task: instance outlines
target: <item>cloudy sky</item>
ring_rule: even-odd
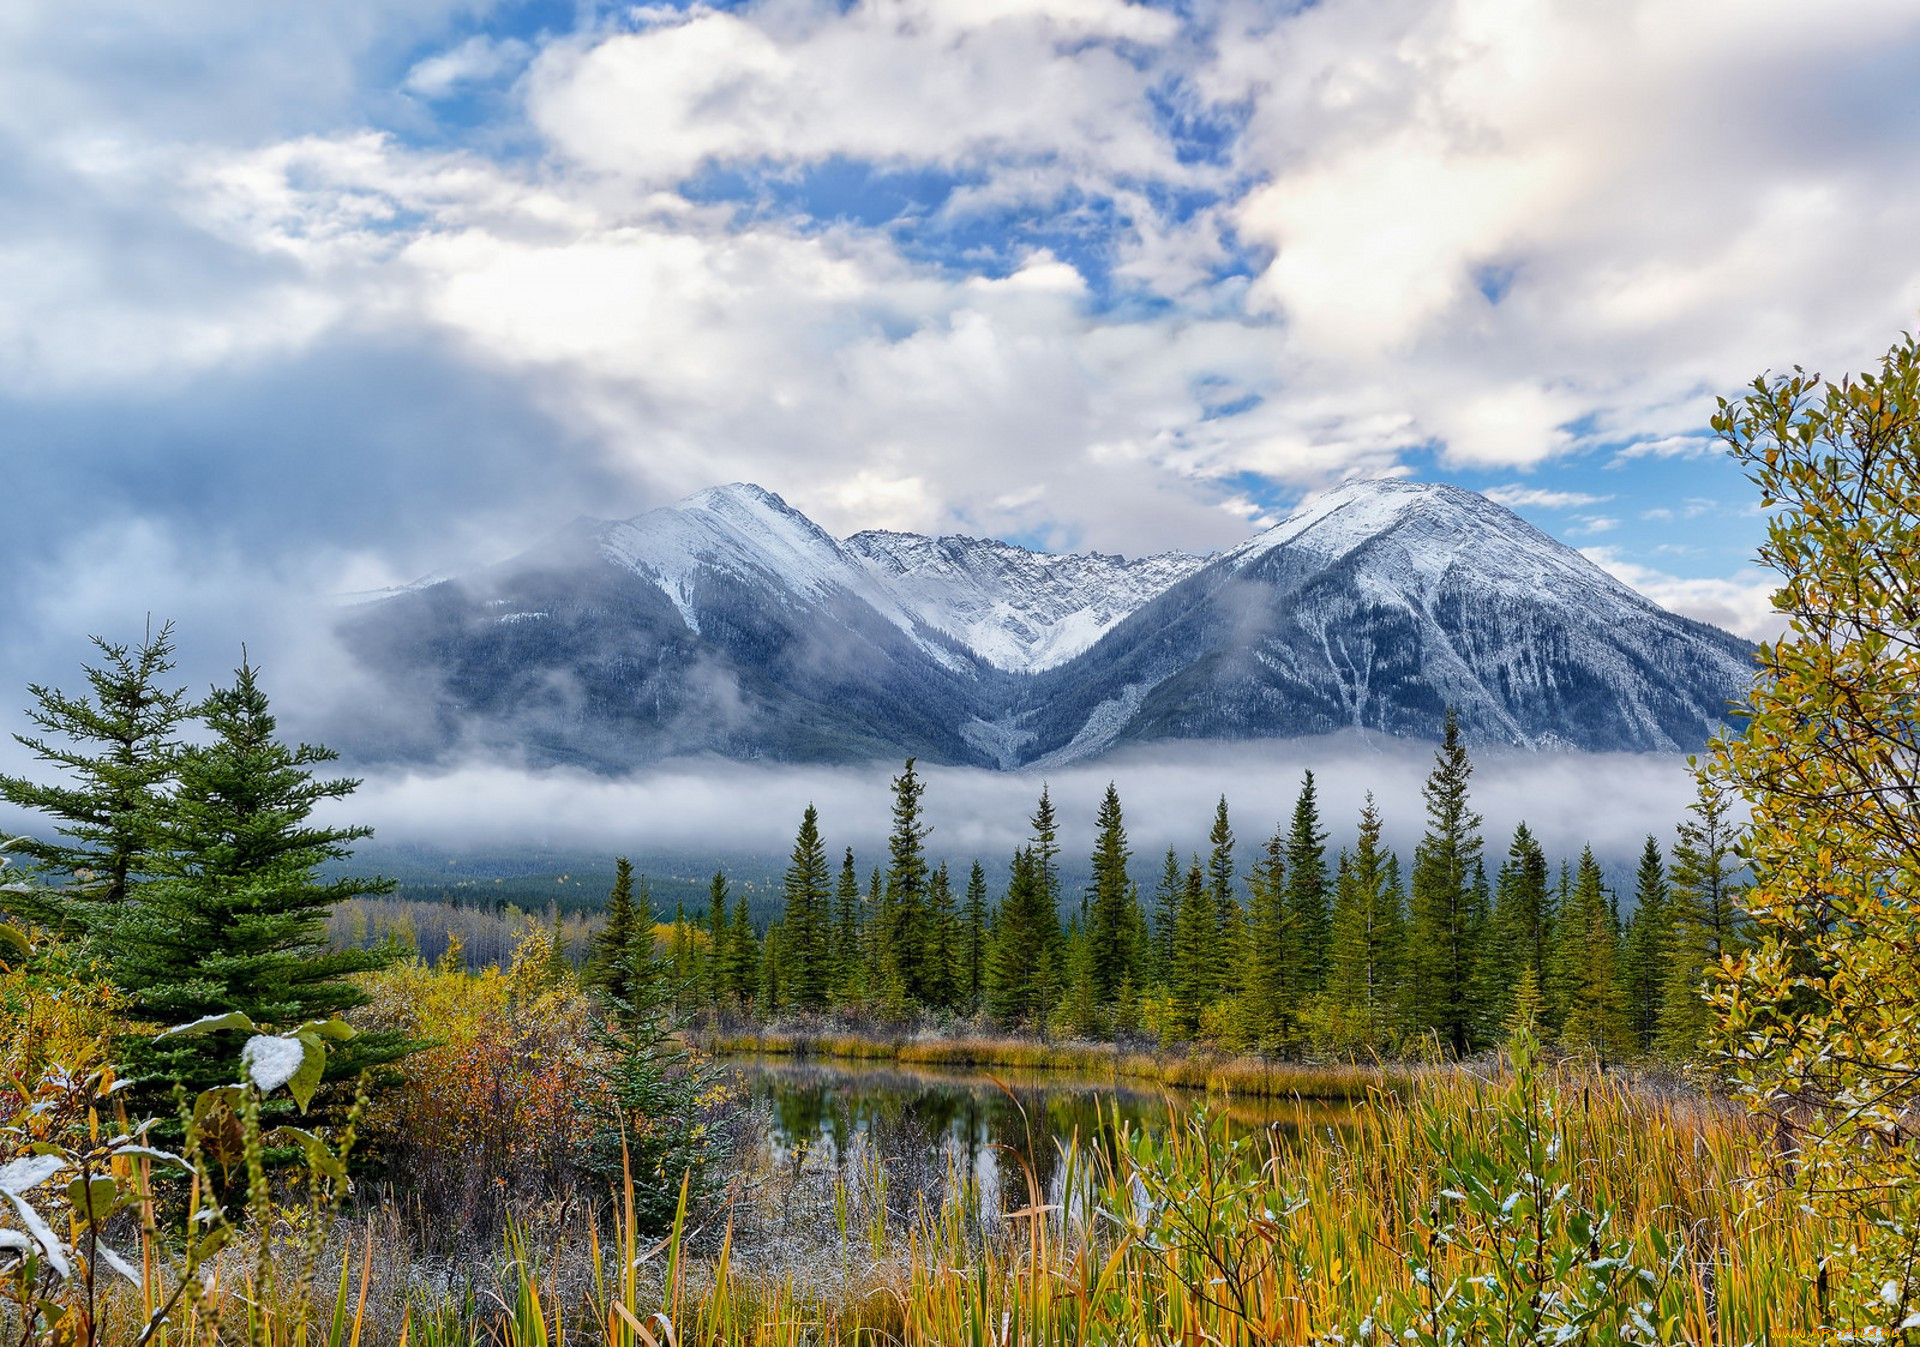
[[[331,674],[301,643],[321,598],[505,557],[577,514],[627,516],[717,481],[757,480],[838,533],[879,525],[1129,553],[1227,545],[1342,477],[1398,473],[1485,489],[1675,608],[1751,633],[1765,621],[1754,496],[1705,432],[1713,401],[1770,367],[1862,368],[1920,311],[1920,2],[1328,0],[802,0],[625,6],[476,0],[14,1],[0,8],[0,441],[8,507],[0,534],[1,680],[71,681],[89,632],[133,636],[148,612],[180,620],[189,674],[220,672],[246,638],[292,703]]]

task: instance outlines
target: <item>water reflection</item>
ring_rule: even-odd
[[[1034,1202],[1069,1209],[1078,1205],[1068,1179],[1074,1146],[1081,1157],[1114,1145],[1117,1126],[1157,1133],[1203,1106],[1241,1135],[1266,1130],[1286,1153],[1336,1137],[1351,1113],[1346,1104],[1290,1099],[1231,1099],[1112,1080],[1051,1073],[979,1072],[852,1063],[799,1062],[780,1057],[736,1057],[727,1063],[767,1117],[766,1158],[775,1168],[835,1175],[855,1186],[890,1183],[885,1205],[905,1215],[918,1203],[946,1203],[962,1197],[971,1211],[1000,1215]]]

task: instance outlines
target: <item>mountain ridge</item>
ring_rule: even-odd
[[[1099,553],[1045,554],[995,540],[868,530],[837,540],[776,494],[746,482],[708,489],[626,521],[580,521],[507,563],[363,604],[347,622],[349,643],[387,688],[418,707],[418,733],[389,754],[436,757],[477,749],[617,771],[685,751],[808,762],[908,755],[995,767],[1050,766],[1161,738],[1285,738],[1351,728],[1432,739],[1450,705],[1476,740],[1532,747],[1690,751],[1700,746],[1747,685],[1752,647],[1731,635],[1667,612],[1498,504],[1456,486],[1391,480],[1342,484],[1262,533],[1210,557],[1177,552],[1133,559]]]

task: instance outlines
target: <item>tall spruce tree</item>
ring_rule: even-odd
[[[1137,953],[1133,940],[1135,928],[1133,889],[1126,868],[1130,854],[1119,797],[1115,785],[1110,781],[1098,813],[1095,847],[1091,858],[1090,919],[1086,934],[1094,998],[1101,1006],[1115,1002],[1122,984],[1138,978]]]
[[[318,874],[323,866],[349,857],[354,842],[372,834],[369,828],[320,826],[310,822],[314,810],[352,794],[358,780],[315,778],[314,769],[338,757],[325,747],[284,744],[254,670],[244,659],[231,686],[214,690],[199,709],[213,742],[181,751],[174,760],[174,789],[163,807],[151,808],[143,829],[142,877],[110,911],[104,902],[94,937],[134,1019],[168,1026],[234,1010],[279,1028],[338,1014],[369,999],[348,977],[390,962],[388,949],[331,950],[324,922],[333,905],[348,898],[391,891],[390,881]],[[130,1056],[136,1074],[169,1090],[176,1081],[191,1094],[231,1080],[238,1043],[226,1035],[145,1040]],[[327,1076],[336,1079],[397,1059],[415,1046],[396,1034],[366,1034],[329,1053]]]
[[[1445,716],[1443,742],[1424,790],[1429,827],[1415,852],[1410,909],[1410,1007],[1413,1024],[1420,1032],[1431,1032],[1456,1054],[1464,1055],[1474,1047],[1476,964],[1486,916],[1476,908],[1474,875],[1481,853],[1480,816],[1470,810],[1468,788],[1472,768],[1452,707]]]
[[[1664,860],[1658,838],[1648,835],[1636,873],[1635,908],[1624,935],[1621,970],[1627,1015],[1637,1053],[1652,1052],[1658,1033],[1662,996],[1672,940],[1672,915]]]
[[[1213,908],[1216,938],[1207,953],[1212,963],[1208,981],[1218,996],[1239,983],[1238,948],[1243,931],[1243,916],[1235,889],[1234,834],[1230,824],[1227,800],[1223,794],[1218,801],[1213,824],[1209,834],[1210,849],[1207,866],[1208,890]]]
[[[1296,801],[1286,845],[1285,899],[1298,984],[1303,997],[1319,991],[1325,986],[1330,917],[1325,857],[1326,832],[1321,829],[1314,775],[1308,770]]]
[[[77,937],[95,929],[94,914],[122,903],[145,870],[153,843],[150,824],[176,769],[179,728],[196,713],[182,689],[161,686],[173,666],[172,626],[167,623],[134,646],[92,638],[104,662],[82,668],[92,693],[76,696],[36,684],[28,686],[35,703],[26,713],[43,736],[14,736],[34,757],[61,770],[64,784],[40,784],[22,777],[0,775],[0,801],[48,816],[60,840],[21,838],[15,849],[63,879],[59,887],[28,886],[15,893],[0,893],[0,906],[34,922]]]
[[[730,998],[743,1007],[751,1007],[761,998],[763,965],[761,945],[752,923],[746,893],[737,896],[729,922],[727,936],[727,990]]]
[[[1001,904],[995,930],[989,972],[989,1001],[995,1016],[1010,1024],[1033,1024],[1043,1031],[1060,968],[1061,932],[1056,908],[1048,897],[1039,862],[1030,846],[1024,846],[1014,853],[1006,896]]]
[[[637,946],[637,933],[644,922],[651,923],[650,911],[643,916],[636,909],[632,865],[626,856],[615,858],[615,880],[605,907],[605,922],[589,943],[583,982],[587,987],[599,990],[616,1002],[633,1003],[636,991],[633,953]]]
[[[893,779],[892,831],[889,840],[889,865],[886,878],[888,985],[892,995],[905,1002],[889,1008],[897,1012],[928,1000],[932,954],[927,906],[929,875],[923,844],[929,830],[922,820],[921,801],[925,787],[915,771],[915,759],[907,758],[902,774]]]
[[[1286,1033],[1292,1016],[1299,1009],[1301,988],[1294,953],[1294,931],[1287,903],[1285,840],[1276,830],[1249,874],[1245,958],[1241,963],[1239,987],[1241,1005],[1240,1020],[1246,1036],[1252,1042],[1274,1040]]]
[[[985,874],[979,860],[972,863],[964,899],[961,956],[961,991],[966,1012],[973,1013],[979,1009],[987,984],[989,913]]]
[[[1619,980],[1619,935],[1615,916],[1600,868],[1587,846],[1577,865],[1568,909],[1563,916],[1559,948],[1564,971],[1562,979],[1570,994],[1560,1040],[1569,1048],[1589,1054],[1605,1064],[1630,1057],[1634,1045],[1625,996]]]
[[[1355,847],[1345,858],[1337,878],[1329,961],[1329,991],[1336,1005],[1361,1015],[1369,1042],[1379,1045],[1389,1040],[1400,1020],[1400,983],[1405,940],[1403,903],[1396,857],[1382,845],[1382,820],[1370,792],[1363,805]]]
[[[1200,860],[1195,854],[1185,878],[1175,940],[1172,992],[1175,1018],[1183,1035],[1197,1033],[1203,1014],[1212,1003],[1221,985],[1216,982],[1215,949],[1221,938],[1216,910]]]
[[[1721,959],[1739,950],[1739,851],[1743,831],[1729,818],[1732,800],[1723,786],[1703,775],[1688,815],[1678,826],[1670,879],[1670,918],[1669,957],[1661,991],[1657,1048],[1668,1060],[1685,1061],[1697,1055],[1714,1020],[1702,991]]]
[[[724,871],[716,869],[710,881],[706,918],[707,944],[705,967],[705,1000],[716,1009],[724,1004],[729,994],[728,973],[728,885]]]
[[[958,929],[950,873],[946,861],[932,870],[929,882],[927,913],[927,954],[922,993],[923,1003],[933,1008],[944,1010],[953,1008],[958,1001]]]
[[[860,1001],[864,988],[864,969],[860,955],[863,939],[859,880],[852,848],[848,847],[845,851],[836,889],[834,999],[841,1004],[854,1005]]]
[[[1543,997],[1553,950],[1554,905],[1546,857],[1524,820],[1517,825],[1496,880],[1490,946],[1485,964],[1490,975],[1484,1014],[1504,1029],[1513,1015],[1514,999],[1527,976],[1531,975],[1532,996]],[[1550,1031],[1558,1029],[1556,1022],[1541,1025]]]
[[[784,991],[788,1002],[805,1011],[825,1008],[829,995],[829,933],[830,874],[814,805],[805,808],[783,880],[784,910],[782,920],[781,952],[786,971]]]
[[[1152,936],[1154,955],[1153,979],[1165,988],[1173,982],[1175,934],[1185,888],[1184,879],[1175,848],[1169,846],[1164,857],[1161,877],[1156,886]]]
[[[1049,787],[1044,781],[1035,812],[1030,818],[1031,840],[1029,845],[1032,855],[1035,877],[1048,901],[1058,910],[1061,894],[1058,864],[1059,847],[1056,816],[1051,804]]]

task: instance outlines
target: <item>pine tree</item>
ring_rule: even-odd
[[[742,1006],[752,1006],[761,998],[762,962],[760,943],[753,928],[746,895],[742,893],[736,898],[727,933],[727,990],[730,997]]]
[[[1443,743],[1423,792],[1428,812],[1428,828],[1415,853],[1410,909],[1410,1007],[1413,1024],[1422,1032],[1432,1032],[1457,1055],[1472,1049],[1477,1010],[1474,1001],[1476,963],[1485,910],[1476,911],[1474,872],[1481,856],[1480,816],[1469,809],[1468,789],[1471,767],[1454,712],[1450,707],[1445,718]]]
[[[1622,955],[1622,980],[1629,1022],[1638,1052],[1652,1052],[1657,1038],[1664,985],[1672,939],[1672,918],[1668,883],[1660,844],[1655,836],[1648,835],[1636,874],[1635,909],[1626,931]]]
[[[729,994],[728,959],[728,929],[727,911],[728,885],[724,872],[717,869],[710,880],[706,922],[708,941],[706,959],[706,998],[709,1004],[717,1009],[724,1005]]]
[[[1658,1051],[1670,1060],[1685,1061],[1697,1055],[1711,1025],[1712,1013],[1701,992],[1721,958],[1738,952],[1738,853],[1743,831],[1729,820],[1729,796],[1720,785],[1703,776],[1688,819],[1679,824],[1670,879],[1670,920],[1669,955],[1662,983],[1657,1042]]]
[[[1207,952],[1212,964],[1208,981],[1217,996],[1238,984],[1237,948],[1242,926],[1242,914],[1234,888],[1235,866],[1233,851],[1235,838],[1229,820],[1227,800],[1223,794],[1218,801],[1214,822],[1209,835],[1211,847],[1207,866],[1208,890],[1213,909],[1216,939]]]
[[[963,914],[961,991],[966,1011],[972,1013],[980,1007],[987,982],[988,944],[988,907],[985,875],[980,862],[976,859],[972,865],[965,894]]]
[[[1020,848],[1013,857],[1007,894],[1000,907],[989,971],[989,1000],[995,1016],[1011,1024],[1032,1023],[1044,1031],[1046,1013],[1052,1005],[1054,984],[1059,975],[1060,928],[1056,909],[1047,898],[1038,860],[1030,846]]]
[[[244,659],[230,687],[213,690],[200,711],[214,741],[181,751],[174,760],[175,789],[143,827],[142,877],[119,903],[100,902],[96,942],[134,1020],[169,1026],[232,1010],[280,1028],[341,1013],[369,999],[348,977],[389,962],[387,950],[330,950],[325,921],[333,905],[348,898],[391,891],[391,882],[347,876],[321,879],[320,867],[346,858],[369,828],[317,826],[309,822],[315,809],[345,798],[360,784],[354,779],[316,779],[314,769],[338,757],[325,747],[283,744],[255,671]],[[136,1074],[157,1087],[184,1086],[191,1094],[231,1080],[237,1041],[224,1034],[145,1041],[130,1055]],[[327,1076],[335,1079],[395,1060],[416,1046],[396,1034],[363,1034],[329,1053]]]
[[[1287,1033],[1292,1015],[1300,1008],[1300,993],[1293,927],[1287,901],[1285,841],[1278,831],[1270,839],[1248,878],[1249,899],[1246,916],[1246,956],[1241,963],[1238,987],[1242,1005],[1241,1018],[1250,1041],[1259,1042],[1277,1038]]]
[[[636,946],[636,934],[642,919],[635,911],[632,865],[627,857],[615,858],[616,876],[605,909],[605,921],[600,931],[590,940],[583,982],[587,987],[601,991],[614,1001],[632,1003],[635,993],[632,954]]]
[[[828,1000],[828,912],[830,875],[815,808],[810,802],[804,812],[783,882],[784,904],[781,945],[786,974],[784,990],[787,1001],[803,1010],[823,1009]]]
[[[1584,849],[1576,870],[1569,908],[1563,917],[1560,947],[1571,995],[1560,1039],[1568,1048],[1588,1053],[1603,1063],[1623,1060],[1630,1052],[1633,1044],[1625,997],[1619,981],[1618,931],[1600,869],[1589,847]]]
[[[560,985],[568,981],[572,973],[572,966],[568,953],[561,912],[556,902],[552,907],[546,968],[547,981],[552,985]]]
[[[951,1009],[958,1000],[958,924],[955,917],[950,875],[947,864],[943,861],[932,873],[929,884],[927,920],[927,954],[923,993],[924,1004],[937,1009]]]
[[[783,981],[785,933],[781,922],[776,920],[770,924],[761,943],[762,957],[758,991],[758,1009],[762,1019],[771,1019],[789,1004],[790,999]]]
[[[1524,976],[1532,974],[1534,995],[1541,997],[1539,1028],[1551,1033],[1559,1026],[1547,1018],[1544,991],[1553,945],[1554,902],[1549,886],[1547,859],[1524,820],[1516,828],[1496,880],[1491,943],[1485,963],[1491,977],[1486,996],[1486,1015],[1499,1021],[1503,1029],[1511,1022],[1514,998]]]
[[[853,851],[850,846],[845,851],[836,891],[835,940],[836,955],[835,966],[834,999],[842,1004],[855,1005],[862,998],[864,983],[864,970],[860,956],[863,939],[859,882]]]
[[[1162,874],[1155,891],[1155,906],[1152,938],[1155,956],[1154,979],[1163,986],[1170,986],[1173,979],[1175,936],[1185,885],[1175,849],[1170,846],[1165,853]]]
[[[908,758],[902,774],[893,779],[893,827],[889,842],[889,863],[885,889],[888,921],[886,970],[890,990],[905,1003],[889,1007],[896,1013],[915,1003],[926,1003],[931,970],[931,955],[927,906],[928,869],[923,844],[929,830],[921,819],[921,799],[925,788],[915,771],[915,759]]]
[[[1090,919],[1086,933],[1094,999],[1101,1005],[1110,1004],[1117,997],[1121,984],[1136,976],[1137,966],[1133,937],[1135,926],[1133,889],[1127,873],[1127,861],[1130,855],[1119,797],[1114,783],[1109,783],[1098,814],[1096,842],[1091,860]]]
[[[1195,855],[1186,876],[1175,942],[1172,991],[1177,1021],[1183,1034],[1196,1033],[1201,1016],[1217,994],[1215,950],[1221,938],[1217,915],[1199,858]]]
[[[1098,1037],[1102,1031],[1097,983],[1096,957],[1090,930],[1082,927],[1076,918],[1070,921],[1065,941],[1066,959],[1066,994],[1062,1010],[1068,1029],[1078,1037]]]
[[[121,904],[145,872],[152,843],[149,825],[173,777],[179,749],[177,731],[195,712],[182,690],[158,686],[174,665],[171,623],[135,647],[92,638],[105,660],[100,666],[82,666],[92,694],[75,697],[35,684],[28,687],[36,703],[26,715],[48,738],[14,735],[18,743],[61,771],[64,783],[44,786],[20,777],[0,775],[0,801],[49,816],[63,841],[21,839],[16,849],[66,880],[58,889],[35,885],[18,893],[0,893],[0,904],[29,920],[75,936],[93,930],[95,912]]]
[[[1330,921],[1325,858],[1326,833],[1321,829],[1314,778],[1309,769],[1297,799],[1286,844],[1285,898],[1296,966],[1295,975],[1303,997],[1321,990],[1325,984]]]
[[[1362,1014],[1372,1043],[1385,1043],[1399,1020],[1399,988],[1405,932],[1397,859],[1382,844],[1382,820],[1370,792],[1363,806],[1355,848],[1344,859],[1337,882],[1329,963],[1329,989],[1335,1004]]]

